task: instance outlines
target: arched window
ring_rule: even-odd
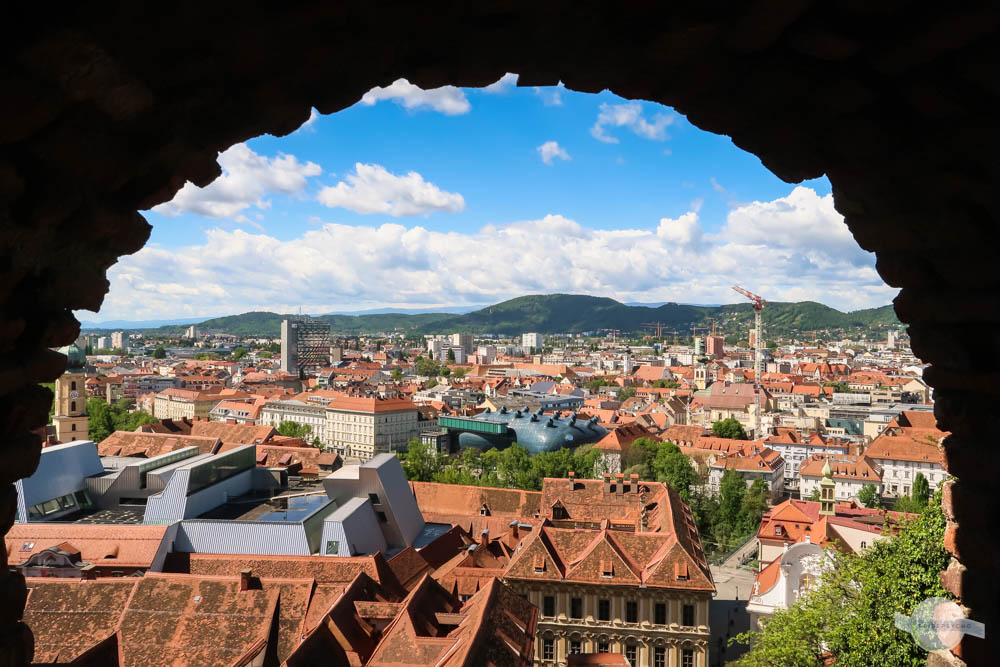
[[[77,384],[75,380],[73,380],[72,382],[71,380],[71,385],[70,389],[72,390],[76,390],[77,388]]]
[[[70,410],[73,412],[75,412],[77,408],[76,407],[76,401],[72,401],[71,404]]]

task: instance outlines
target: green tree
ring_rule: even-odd
[[[882,506],[881,498],[876,488],[873,484],[867,484],[862,487],[858,494],[858,500],[867,508],[876,508]]]
[[[812,491],[807,500],[811,501],[820,502],[820,491],[818,487],[815,487]]]
[[[885,540],[875,541],[861,556],[828,550],[834,568],[823,575],[821,583],[787,610],[777,611],[760,631],[740,634],[733,641],[750,645],[750,651],[735,663],[738,667],[819,667],[827,663],[822,654],[828,651],[838,667],[868,667],[872,665],[924,665],[928,655],[908,633],[900,631],[894,625],[894,614],[910,615],[917,604],[930,597],[951,597],[941,586],[940,574],[948,564],[949,556],[943,545],[945,522],[938,493],[929,504],[926,512],[918,518],[903,523],[899,532]]]
[[[418,375],[429,377],[437,377],[439,374],[439,365],[430,359],[419,357],[418,358],[415,364],[415,369]]]
[[[239,360],[246,356],[248,352],[244,347],[238,345],[234,350],[231,356],[233,360]]]
[[[635,389],[630,387],[620,389],[617,395],[617,401],[624,402],[635,395]]]
[[[260,359],[273,359],[273,353],[268,350],[264,350],[257,353],[257,357]]]
[[[713,423],[712,431],[713,435],[717,437],[741,440],[747,440],[748,437],[744,428],[738,420],[732,417]]]
[[[691,502],[691,486],[697,482],[697,474],[689,459],[674,443],[665,442],[657,450],[651,469],[656,476],[656,481],[665,482],[677,492],[685,502]]]
[[[653,387],[658,388],[671,388],[675,389],[680,387],[680,384],[678,382],[670,380],[657,380],[653,383]]]
[[[459,378],[463,378],[466,376],[470,369],[466,367],[457,367],[451,370],[451,377],[458,379]]]
[[[441,462],[436,453],[432,451],[431,446],[422,442],[419,438],[411,438],[407,444],[407,451],[400,457],[400,461],[409,481],[433,481],[435,477],[441,470]]]
[[[402,380],[402,373],[401,369],[397,368],[391,371],[391,375],[393,379],[398,382]]]
[[[447,361],[453,363],[456,361],[453,348],[449,348],[448,350],[447,357]]]
[[[760,524],[762,516],[767,510],[770,504],[770,490],[766,481],[762,478],[758,477],[746,492],[741,505],[741,535],[748,535],[756,532]]]
[[[99,398],[93,397],[87,400],[86,405],[86,410],[89,420],[88,437],[96,443],[99,443],[109,436],[115,429],[111,413],[111,408],[105,401]]]
[[[921,506],[926,506],[930,495],[930,490],[928,481],[921,472],[917,472],[913,483],[911,495],[914,501]]]
[[[846,383],[842,382],[837,382],[832,381],[828,382],[825,382],[823,386],[826,387],[833,387],[834,391],[838,393],[850,393],[850,389]]]
[[[912,495],[903,495],[898,498],[893,505],[892,509],[898,512],[914,514],[918,514],[922,512],[926,509],[926,503],[924,504],[919,503]]]
[[[167,356],[166,351],[163,345],[159,345],[153,350],[152,357],[156,359],[163,359]]]
[[[720,490],[719,495],[720,499],[719,518],[732,528],[736,527],[740,520],[744,498],[747,491],[746,483],[740,473],[728,468],[723,474],[720,483]]]
[[[302,439],[308,441],[309,436],[311,436],[313,432],[312,426],[308,424],[303,424],[292,421],[282,421],[276,429],[279,434],[283,436]]]
[[[606,386],[610,384],[603,379],[598,378],[587,382],[584,385],[587,389],[593,393],[596,393],[601,387]]]

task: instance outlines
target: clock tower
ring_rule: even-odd
[[[55,381],[55,404],[53,420],[55,427],[55,437],[61,443],[88,439],[89,418],[86,414],[87,393],[85,387],[86,374],[85,376],[86,357],[84,351],[75,344],[60,348],[59,352],[68,357],[68,365],[66,372]]]

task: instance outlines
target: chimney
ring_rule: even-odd
[[[251,569],[247,568],[240,571],[240,591],[243,592],[248,591],[250,587]]]
[[[610,486],[611,474],[606,472],[603,476],[603,490],[605,495],[610,494],[611,491]]]
[[[639,489],[639,478],[638,474],[632,473],[630,476],[630,487],[631,493],[638,493]]]
[[[568,478],[571,482],[575,482],[575,471],[569,471],[568,474]]]
[[[624,473],[616,473],[616,491],[617,495],[622,495],[624,491]]]
[[[481,533],[480,544],[484,547],[488,546],[489,542],[489,528],[483,530]]]
[[[519,537],[519,520],[514,520],[508,525],[511,529],[511,533],[513,538],[518,539]]]

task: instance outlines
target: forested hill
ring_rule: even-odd
[[[750,303],[715,306],[698,306],[670,303],[657,307],[629,306],[609,298],[556,294],[523,296],[465,314],[433,313],[391,313],[358,315],[322,315],[317,318],[329,322],[333,331],[346,334],[385,332],[397,329],[413,334],[463,332],[516,335],[525,332],[554,333],[577,333],[607,329],[617,329],[623,332],[639,332],[644,324],[660,322],[666,331],[678,331],[681,336],[690,335],[691,327],[708,325],[713,321],[723,334],[744,334],[753,321],[753,311]],[[798,331],[847,330],[862,327],[897,326],[899,322],[891,306],[856,311],[845,313],[819,303],[806,301],[793,303],[767,302],[763,314],[765,328],[772,334],[786,334]],[[207,320],[197,325],[200,330],[248,336],[279,336],[281,319],[298,316],[258,311]],[[168,334],[183,331],[184,326],[165,326],[151,331]]]

